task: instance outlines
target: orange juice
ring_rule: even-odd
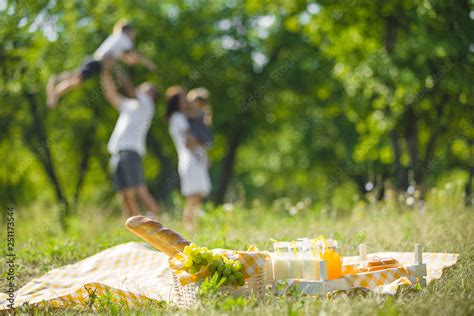
[[[339,253],[338,253],[334,247],[330,247],[325,249],[325,251],[320,254],[322,259],[326,261],[327,270],[328,274],[328,279],[333,280],[331,279],[336,279],[342,277],[342,258]]]

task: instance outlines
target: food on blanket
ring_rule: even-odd
[[[186,246],[190,245],[190,242],[174,231],[163,226],[159,222],[140,215],[131,217],[126,222],[126,227],[133,233],[146,241],[154,247],[171,257],[175,256],[178,252],[182,252]]]
[[[393,258],[388,258],[390,259],[384,259],[382,260],[384,264],[389,265],[393,264],[397,264],[399,263],[398,260],[397,260]]]
[[[198,247],[196,244],[192,243],[189,245],[184,247],[183,253],[186,257],[184,264],[185,270],[191,274],[195,274],[201,272],[202,269],[207,269],[210,274],[218,276],[218,281],[222,281],[225,286],[229,284],[243,286],[245,282],[242,271],[243,270],[243,266],[241,262],[236,260],[230,259],[223,255],[216,254],[204,247]]]
[[[232,264],[232,269],[234,272],[238,272],[239,271],[242,269],[242,263],[241,265],[240,261],[237,261]]]
[[[382,265],[384,264],[380,261],[366,261],[365,263],[365,267],[373,267]]]
[[[370,272],[382,270],[390,269],[399,267],[400,266],[398,263],[396,264],[382,265],[370,267],[367,268],[367,271]]]
[[[379,258],[375,257],[371,260],[367,261],[366,268],[372,267],[386,265],[392,265],[398,263],[398,262],[396,259],[392,258]]]
[[[363,262],[362,261],[357,270],[358,273],[365,272],[370,272],[383,270],[388,269],[395,268],[400,266],[399,261],[393,258],[380,258],[376,256],[366,261]]]

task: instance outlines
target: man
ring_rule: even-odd
[[[135,88],[128,78],[123,72],[118,75],[121,85],[128,98],[118,93],[116,86],[112,78],[111,70],[113,65],[113,60],[106,58],[103,62],[104,68],[101,81],[106,99],[120,112],[117,122],[108,144],[108,150],[112,156],[111,162],[113,173],[114,184],[122,201],[124,213],[129,217],[139,214],[139,208],[137,204],[137,197],[150,213],[158,215],[159,209],[155,200],[149,192],[145,182],[142,166],[142,158],[145,154],[146,138],[154,113],[154,104],[157,100],[158,94],[153,84],[145,82]]]

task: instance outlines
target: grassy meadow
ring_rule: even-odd
[[[329,298],[316,298],[297,295],[281,297],[268,296],[263,303],[245,299],[226,298],[208,302],[204,307],[207,314],[250,314],[273,315],[326,314],[331,315],[358,314],[405,315],[409,314],[468,315],[474,313],[474,285],[472,272],[474,267],[474,214],[472,209],[464,208],[462,189],[454,185],[448,185],[444,189],[432,191],[422,207],[408,207],[404,202],[375,202],[370,197],[357,203],[352,212],[348,210],[330,211],[312,208],[308,200],[291,206],[284,198],[266,206],[255,201],[253,206],[244,208],[238,204],[227,204],[217,208],[207,205],[201,217],[200,228],[194,236],[185,236],[202,246],[244,249],[250,244],[255,244],[261,249],[271,250],[272,243],[269,238],[280,240],[317,236],[321,234],[338,238],[343,254],[356,255],[359,242],[367,243],[370,251],[411,251],[414,243],[422,243],[426,252],[455,252],[461,254],[459,262],[453,267],[448,269],[440,280],[432,282],[426,289],[401,292],[392,298],[371,294],[350,296],[339,295]],[[82,206],[79,214],[69,222],[69,231],[63,232],[55,219],[58,210],[44,205],[37,205],[17,211],[16,222],[17,262],[17,282],[19,286],[53,268],[77,261],[114,245],[138,239],[124,228],[124,219],[112,209],[102,209]],[[123,305],[101,302],[95,307],[76,310],[23,310],[24,312],[64,314],[82,312],[147,314],[152,313],[162,314],[177,313],[201,314],[205,310],[184,311],[163,302],[153,302],[136,309],[129,309]],[[175,215],[164,215],[162,221],[177,231],[184,231],[177,210]],[[6,289],[4,277],[1,286]]]
[[[126,229],[112,182],[109,141],[116,131],[138,139],[115,147],[138,151],[142,133],[146,134],[147,154],[143,161],[145,180],[155,200],[170,206],[160,221],[201,246],[244,250],[252,243],[262,250],[272,250],[272,241],[324,235],[338,240],[343,255],[357,255],[360,242],[367,243],[369,252],[412,251],[415,243],[423,244],[423,251],[460,253],[459,262],[426,288],[406,289],[391,297],[364,293],[309,297],[296,293],[278,297],[270,294],[261,302],[250,298],[210,297],[196,310],[181,310],[168,303],[155,301],[133,308],[111,302],[109,297],[98,297],[94,304],[75,309],[17,309],[16,314],[147,314],[244,315],[474,315],[474,211],[473,206],[474,160],[474,1],[396,0],[374,1],[350,0],[172,0],[28,1],[0,0],[0,206],[0,293],[8,290],[7,213],[10,206],[15,208],[15,284],[18,288],[52,269],[71,264],[118,244],[140,240]],[[212,146],[207,147],[213,192],[200,213],[200,226],[193,235],[185,234],[182,219],[184,199],[180,192],[180,176],[184,160],[179,163],[167,113],[175,107],[174,97],[167,101],[167,89],[177,84],[187,91],[203,86],[210,92],[206,108],[212,111]],[[140,113],[143,125],[127,119],[142,100],[121,115],[110,99],[110,84],[99,75],[85,76],[84,62],[93,59],[104,69],[102,56],[113,55],[115,77],[128,77],[134,86],[146,81],[155,84],[159,95],[149,125]],[[125,47],[113,47],[108,54],[93,54],[109,38],[133,42],[133,48],[156,65],[156,70],[125,55]],[[179,102],[184,114],[201,118],[197,104],[191,101],[192,113]],[[115,78],[118,93],[130,96],[125,85]],[[51,100],[68,89],[53,110]],[[127,21],[128,28],[113,27],[118,21]]]

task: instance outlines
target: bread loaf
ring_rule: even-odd
[[[356,271],[358,272],[356,273],[370,272],[388,269],[394,268],[400,266],[398,260],[397,260],[393,258],[385,258],[373,257],[373,258],[367,261],[363,261],[359,266]]]
[[[391,265],[399,263],[397,262],[399,261],[393,258],[381,258],[375,257],[371,260],[367,261],[366,266],[367,268],[372,267],[386,265]]]
[[[367,270],[369,272],[377,271],[382,270],[396,268],[400,266],[398,263],[396,264],[391,264],[383,265],[368,267]]]
[[[130,231],[144,240],[160,251],[171,257],[175,256],[178,252],[182,252],[185,246],[189,245],[190,242],[174,231],[163,226],[157,221],[151,219],[144,216],[139,215],[128,218],[126,222],[126,226]]]
[[[383,265],[383,262],[379,260],[370,260],[365,263],[365,267],[372,267],[379,266]]]

